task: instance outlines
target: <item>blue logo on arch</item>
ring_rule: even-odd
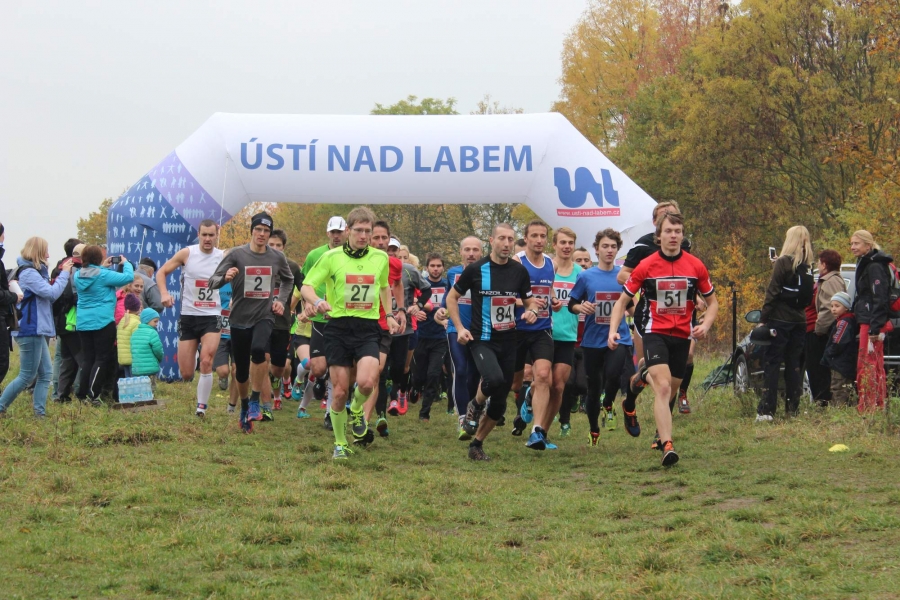
[[[596,181],[590,170],[584,167],[576,168],[574,175],[574,189],[572,189],[568,169],[556,167],[554,171],[554,184],[557,189],[560,201],[566,208],[581,208],[585,203],[589,193],[598,207],[603,207],[605,203],[615,207],[619,206],[619,193],[614,189],[610,172],[606,169],[601,169],[601,183]]]

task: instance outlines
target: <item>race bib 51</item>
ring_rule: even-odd
[[[688,281],[685,277],[676,279],[661,279],[656,281],[657,293],[657,314],[686,314],[687,304]]]

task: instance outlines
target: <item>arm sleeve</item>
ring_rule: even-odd
[[[641,262],[630,274],[629,278],[623,286],[623,290],[628,296],[633,297],[640,291],[643,282],[647,276],[647,270],[646,263]]]
[[[63,271],[52,286],[41,275],[37,270],[29,268],[22,271],[19,277],[22,289],[27,289],[37,296],[46,300],[55,301],[64,291],[68,281],[69,274]]]
[[[218,289],[222,287],[226,284],[225,277],[226,272],[231,268],[237,266],[235,252],[231,252],[225,256],[219,264],[214,273],[208,280],[208,287],[212,289]]]
[[[767,287],[764,304],[762,309],[761,322],[766,323],[774,308],[776,302],[780,294],[785,281],[785,275],[787,271],[786,265],[792,264],[792,259],[788,256],[783,256],[776,260],[773,269],[773,274]]]
[[[151,308],[152,308],[162,315],[164,308],[161,302],[161,296],[159,288],[156,284],[149,287],[145,287],[143,294],[146,305]]]
[[[101,275],[103,278],[103,283],[112,287],[119,288],[132,283],[134,279],[134,271],[130,262],[123,262],[123,272],[119,273],[115,271],[107,269],[101,269]]]
[[[277,299],[285,306],[289,304],[294,282],[294,275],[286,258],[282,253],[278,267],[278,277],[280,282],[279,289],[279,295]]]

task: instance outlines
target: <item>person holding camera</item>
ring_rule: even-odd
[[[131,284],[134,280],[133,266],[123,256],[103,258],[103,251],[99,246],[91,245],[81,250],[82,268],[75,273],[74,280],[78,296],[76,311],[76,326],[82,346],[82,367],[78,389],[79,399],[90,402],[93,406],[99,406],[101,393],[111,380],[112,371],[117,363],[115,343],[117,334],[115,324],[116,294],[117,288]],[[118,273],[119,264],[122,270]]]
[[[773,262],[773,273],[766,290],[766,295],[760,321],[774,332],[772,340],[766,351],[764,374],[764,390],[758,405],[756,422],[771,422],[777,406],[778,381],[782,364],[784,368],[786,399],[785,413],[792,416],[798,411],[802,385],[806,321],[805,308],[812,301],[814,281],[810,271],[812,252],[809,233],[805,226],[795,226],[788,229],[780,256]]]

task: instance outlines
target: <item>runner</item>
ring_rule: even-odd
[[[578,319],[577,340],[575,345],[573,367],[564,389],[562,402],[559,415],[560,429],[560,437],[567,437],[571,431],[571,414],[580,410],[585,413],[584,396],[587,391],[587,385],[582,344],[585,324],[585,314],[578,313]],[[589,251],[583,247],[579,247],[573,253],[573,262],[578,265],[584,270],[590,269],[593,265]]]
[[[293,326],[294,316],[290,309],[286,309],[282,315],[276,316],[269,346],[269,370],[270,378],[264,387],[263,394],[264,400],[262,410],[264,422],[273,420],[272,409],[281,410],[282,381],[285,370],[289,367],[289,353],[291,346],[291,330]],[[284,231],[280,229],[274,229],[268,241],[268,247],[283,254],[287,243],[287,237]],[[286,257],[294,279],[290,290],[291,298],[297,284],[302,285],[303,277],[300,266],[294,261]],[[280,280],[276,285],[274,292],[276,296],[280,294]]]
[[[229,283],[219,289],[219,293],[222,307],[221,313],[222,317],[221,322],[220,341],[213,362],[213,368],[216,372],[219,379],[219,390],[229,390],[228,413],[234,413],[238,399],[237,386],[233,379],[234,375],[234,366],[229,323],[231,295],[231,284]],[[229,374],[232,378],[229,383]]]
[[[300,288],[296,287],[292,298],[291,309],[297,316],[292,336],[295,360],[295,371],[292,390],[292,398],[299,402],[297,418],[310,418],[310,413],[306,410],[313,396],[310,390],[304,388],[305,384],[308,388],[308,383],[304,381],[309,372],[310,342],[312,331],[312,323],[305,309],[305,303],[301,303]]]
[[[285,312],[293,282],[293,275],[284,255],[268,247],[267,243],[274,228],[272,217],[263,211],[251,217],[251,240],[248,244],[234,248],[222,260],[209,281],[210,289],[220,289],[229,281],[232,285],[230,320],[233,358],[235,365],[235,377],[241,402],[240,425],[245,434],[252,432],[252,423],[262,419],[259,401],[267,376],[266,356],[275,318]],[[275,298],[276,281],[280,282],[280,293]]]
[[[479,423],[469,447],[468,455],[471,460],[491,460],[483,451],[483,443],[505,411],[507,397],[514,377],[516,357],[516,319],[513,312],[517,297],[524,301],[524,323],[533,324],[537,319],[538,301],[532,297],[531,284],[528,272],[520,263],[510,259],[515,241],[515,232],[511,225],[503,223],[494,226],[490,240],[491,254],[467,266],[447,296],[447,309],[456,329],[458,342],[463,345],[472,344],[471,352],[483,381],[467,408],[466,421]],[[470,291],[473,305],[470,327],[466,327],[460,318],[459,299]]]
[[[364,415],[364,402],[377,389],[381,332],[378,323],[380,307],[389,303],[389,259],[385,252],[368,246],[376,218],[368,208],[358,207],[348,214],[348,239],[342,248],[330,250],[321,257],[308,275],[301,289],[303,300],[319,315],[330,313],[330,319],[325,329],[326,353],[334,395],[330,411],[335,440],[333,459],[347,459],[351,452],[346,439],[347,414],[345,408],[350,389],[350,374],[355,364],[356,371],[356,385],[350,405],[352,436],[358,440],[365,439],[369,427]],[[393,315],[388,313],[389,333],[395,333],[400,327]],[[326,287],[326,298],[320,298],[314,290],[324,283]]]
[[[205,416],[213,383],[213,361],[219,346],[221,325],[221,299],[218,290],[209,288],[209,279],[223,260],[224,252],[216,248],[219,232],[218,224],[210,219],[200,222],[198,234],[199,243],[181,249],[159,269],[155,276],[163,306],[170,309],[175,303],[167,288],[166,281],[169,274],[181,267],[181,310],[178,326],[179,339],[178,348],[178,361],[180,374],[183,381],[191,381],[194,376],[198,346],[200,347],[200,375],[197,387],[196,416],[201,417]]]
[[[608,228],[596,234],[594,248],[598,258],[598,266],[581,272],[568,301],[569,312],[586,316],[582,343],[587,381],[586,405],[590,428],[589,446],[597,448],[600,437],[601,389],[604,393],[603,405],[608,414],[614,414],[613,403],[620,387],[621,375],[627,361],[631,358],[632,340],[627,324],[622,320],[618,328],[619,342],[617,347],[608,346],[610,322],[613,307],[622,294],[616,278],[621,267],[615,266],[615,259],[622,244],[618,231]],[[624,410],[626,429],[632,436],[640,435],[640,429],[633,406]]]
[[[707,269],[700,260],[682,250],[684,236],[683,217],[678,213],[666,212],[656,225],[657,238],[662,242],[659,251],[641,262],[624,285],[625,294],[621,295],[612,309],[608,347],[614,351],[624,339],[618,331],[628,300],[640,291],[644,299],[640,324],[640,333],[644,340],[644,355],[647,374],[642,377],[653,387],[655,395],[654,412],[659,442],[657,446],[663,453],[662,464],[669,467],[679,461],[672,442],[672,417],[669,402],[684,375],[691,338],[704,339],[717,316],[718,304]],[[708,309],[701,324],[692,327],[692,317],[698,292],[707,299]],[[630,406],[622,406],[629,411],[635,410]]]
[[[327,322],[324,316],[318,313],[310,315],[311,331],[309,349],[309,359],[310,381],[315,380],[322,395],[317,396],[316,400],[322,400],[327,391],[326,414],[323,425],[327,429],[331,429],[330,414],[329,410],[332,395],[328,389],[331,384],[326,384],[328,365],[325,357],[323,332]],[[301,272],[305,278],[317,261],[325,252],[342,246],[346,237],[347,224],[342,216],[332,216],[326,226],[326,233],[328,237],[328,243],[314,249],[308,253]],[[319,297],[324,297],[326,285],[322,284],[316,292]]]
[[[422,403],[419,414],[420,420],[429,421],[432,403],[438,399],[445,356],[447,352],[446,332],[442,326],[433,319],[439,309],[449,288],[449,281],[443,277],[444,266],[443,257],[438,253],[430,253],[426,259],[427,278],[426,283],[431,287],[430,310],[418,312],[415,317],[420,323],[418,330],[418,345],[415,351],[415,388],[422,391]]]
[[[389,329],[385,311],[385,305],[381,305],[379,323],[381,330],[381,337],[379,345],[379,384],[365,403],[365,417],[369,422],[377,412],[376,429],[381,437],[385,437],[389,435],[386,413],[388,393],[386,382],[387,373],[385,371],[393,339]],[[397,331],[405,331],[407,318],[402,283],[403,266],[401,261],[395,257],[389,256],[389,267],[388,282],[391,289],[390,294],[392,302],[386,305],[390,307],[396,304],[397,308],[393,313],[395,319],[400,325]],[[383,221],[376,221],[373,226],[370,243],[372,247],[387,253],[391,238],[389,225]],[[370,435],[360,443],[369,443],[374,436]]]
[[[575,249],[576,233],[568,227],[562,227],[554,231],[552,239],[555,256],[556,273],[553,283],[553,296],[556,301],[552,314],[553,356],[550,397],[548,407],[540,424],[545,431],[549,431],[554,419],[560,411],[564,390],[569,380],[575,361],[575,346],[578,339],[579,316],[561,308],[569,305],[569,297],[583,268],[572,261]]]
[[[527,356],[533,358],[531,393],[531,408],[533,412],[533,428],[526,446],[535,450],[556,449],[556,445],[549,442],[547,438],[548,414],[550,423],[555,415],[551,414],[550,393],[554,347],[552,328],[551,309],[556,310],[562,305],[552,294],[555,276],[553,260],[544,253],[547,241],[549,226],[541,220],[532,220],[525,228],[526,249],[515,256],[529,273],[534,307],[532,311],[536,319],[525,322],[522,318],[528,309],[517,308],[517,327],[516,379],[513,384],[514,389],[521,387]]]
[[[471,346],[458,343],[456,326],[452,320],[448,320],[446,333],[453,374],[452,394],[459,423],[457,436],[460,441],[469,441],[479,425],[477,421],[466,421],[465,416],[470,400],[475,397],[480,379],[471,351]],[[466,267],[482,259],[483,253],[483,242],[475,236],[468,236],[460,242],[460,254],[463,264],[450,268],[447,275],[448,283],[452,286],[456,283]],[[471,321],[471,292],[467,291],[464,295],[459,297],[457,302],[460,319],[464,326],[469,329]],[[447,294],[445,294],[442,309],[434,316],[439,323],[447,318],[446,311]]]

